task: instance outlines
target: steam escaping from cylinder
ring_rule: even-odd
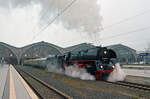
[[[77,78],[79,78],[83,80],[95,80],[95,77],[87,72],[86,69],[82,68],[80,68],[76,65],[72,65],[74,66],[65,67],[65,74],[72,77]]]
[[[121,68],[119,63],[117,63],[114,70],[109,76],[107,80],[108,81],[113,82],[120,81],[124,81],[124,80],[126,76],[126,75],[122,69]]]
[[[59,67],[55,64],[56,65],[52,64],[54,65],[50,64],[48,64],[47,67],[47,71],[50,72],[61,74],[64,74],[71,77],[76,78],[80,78],[82,80],[95,80],[95,77],[87,72],[86,69],[82,68],[79,68],[78,65],[67,66],[65,67],[65,71],[61,68],[57,68]]]
[[[48,72],[58,73],[59,74],[63,74],[64,72],[64,70],[60,68],[58,68],[55,66],[48,66],[47,69]]]
[[[64,74],[64,70],[57,65],[59,64],[53,64],[49,63],[49,65],[48,63],[46,67],[48,68],[46,68],[48,72],[51,72],[60,74]]]

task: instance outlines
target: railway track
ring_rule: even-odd
[[[124,81],[116,82],[111,82],[105,81],[108,83],[109,83],[122,86],[126,87],[131,88],[142,90],[148,92],[150,92],[150,86],[141,84],[134,83],[128,82],[122,82]]]
[[[52,99],[50,98],[55,99],[73,99],[73,98],[65,94],[54,88],[54,89],[46,83],[40,80],[31,74],[27,72],[26,72],[22,69],[18,67],[16,67],[16,69],[25,80],[29,85],[35,92],[39,97],[39,98],[44,99]],[[138,90],[147,94],[148,93],[150,92],[150,86],[143,85],[134,83],[126,82],[110,82],[104,81],[105,83],[109,83],[113,85],[111,86],[116,85],[118,85],[124,87],[126,87]],[[41,85],[39,86],[35,86],[36,84],[34,83],[38,83]],[[141,96],[144,97],[143,93]],[[52,90],[52,94],[51,91],[48,90]],[[150,98],[146,98],[146,99],[150,99]]]
[[[53,87],[41,80],[31,74],[24,71],[20,69],[15,67],[15,68],[22,77],[34,91],[40,99],[73,99],[73,98],[60,91]]]

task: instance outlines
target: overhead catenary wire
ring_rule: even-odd
[[[117,22],[111,24],[104,27],[103,28],[104,30],[115,26],[128,21],[136,18],[137,17],[145,15],[145,14],[150,12],[150,9],[149,9],[147,10],[146,10],[133,16],[128,17]]]
[[[120,36],[132,34],[130,33],[137,33],[137,32],[146,30],[150,29],[150,26],[147,27],[142,28],[138,29],[137,29],[130,31],[122,33],[117,34],[112,36],[106,37],[105,37],[101,40],[113,39]]]
[[[103,26],[103,30],[106,30],[120,24],[131,20],[136,18],[137,17],[145,15],[145,14],[150,12],[150,9],[146,10],[133,16],[128,17],[117,22],[111,24],[104,27]],[[122,33],[120,34],[119,34],[112,36],[101,38],[101,40],[107,39],[111,39],[116,37],[117,35],[117,37],[122,35],[121,34],[125,35],[126,34]],[[135,32],[136,32],[136,31],[135,30]],[[129,31],[129,33],[130,33],[130,32]]]
[[[49,21],[47,25],[40,29],[39,33],[38,31],[37,34],[33,37],[32,41],[33,40],[41,33],[46,29],[50,26],[48,25],[50,25],[62,14],[71,6],[72,6],[72,4],[76,1],[78,0],[74,0],[62,10],[53,18],[55,19],[53,19],[50,21]],[[122,23],[130,20],[135,18],[136,17],[141,16],[149,12],[150,12],[150,9],[147,10],[141,13],[135,15],[122,20],[112,24],[105,27],[103,28],[105,29],[109,28]],[[108,37],[106,39],[110,38],[112,37]],[[121,32],[121,34],[122,34],[122,33]],[[123,33],[123,35],[124,35],[124,34]],[[116,36],[116,35],[115,34],[115,36]],[[117,37],[118,37],[118,36],[117,35]]]
[[[137,43],[137,41],[135,42],[136,41],[132,39],[132,41],[129,41],[125,40],[120,42],[120,44],[127,43],[125,42],[130,42],[130,44],[139,45],[143,45],[143,41],[144,41],[145,43],[145,39],[147,40],[149,40],[150,38],[145,38],[144,40],[141,40],[140,39],[140,43]],[[104,45],[107,46],[118,44],[119,43],[112,43],[114,44]]]
[[[150,29],[150,26],[149,26],[142,28],[130,31],[122,33],[108,37],[103,38],[102,40],[106,39],[104,40],[113,39],[114,39],[120,36],[127,35],[128,35],[142,31]],[[130,42],[126,40],[119,42],[122,44],[123,43]],[[132,43],[134,42],[133,40]],[[148,40],[148,39],[147,38],[147,40]]]
[[[56,19],[60,16],[69,8],[78,0],[72,0],[71,3],[70,3],[63,9],[50,21],[48,22],[49,23],[38,32],[36,34],[32,39],[33,40],[41,33],[46,29],[50,26],[48,25],[50,25],[54,22],[55,22]]]
[[[46,9],[43,13],[43,14],[40,15],[40,19],[38,20],[42,20],[48,12],[49,10],[50,9]],[[38,25],[36,24],[33,28],[31,32],[32,34],[34,32]],[[40,26],[43,24],[39,23]]]

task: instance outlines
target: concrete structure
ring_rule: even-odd
[[[39,99],[38,97],[34,92],[24,80],[21,76],[15,69],[12,65],[2,65],[4,66],[0,67],[0,79],[1,77],[0,84],[0,99]]]

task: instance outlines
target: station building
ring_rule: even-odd
[[[66,52],[72,51],[74,52],[82,50],[84,50],[95,47],[93,44],[89,43],[83,43],[76,45],[64,48],[58,46],[50,43],[45,42],[41,41],[43,42],[39,42],[28,45],[21,48],[17,48],[7,44],[0,42],[0,60],[2,57],[6,57],[4,58],[7,59],[8,63],[10,60],[14,60],[11,63],[15,61],[15,63],[13,64],[21,63],[21,61],[27,58],[34,58],[47,57],[49,55],[58,55],[62,54]],[[106,46],[106,47],[115,51],[117,55],[117,61],[124,64],[131,64],[137,61],[137,57],[136,50],[133,49],[127,46],[120,44],[115,44],[117,45]]]
[[[83,43],[79,44],[65,48],[65,50],[64,48],[65,52],[69,52],[70,51],[75,52],[79,51],[84,50],[95,47],[95,46],[90,43]]]
[[[124,45],[120,44],[116,44],[116,45],[107,46],[108,48],[114,50],[116,52],[117,56],[117,60],[119,63],[126,64],[132,64],[136,62],[137,62],[137,57],[136,50]]]
[[[118,44],[114,45],[106,46],[106,47],[115,51],[117,55],[117,62],[121,63],[122,64],[132,64],[136,62],[137,62],[137,57],[136,50],[124,45],[120,44]],[[95,47],[95,46],[90,43],[82,43],[80,44],[66,48],[64,49],[67,51],[73,51],[73,52],[77,51],[84,50]]]
[[[150,64],[150,51],[138,51],[137,54],[138,55],[137,62],[140,64]]]
[[[117,62],[121,63],[122,64],[131,64],[136,62],[137,61],[137,57],[136,50],[133,49],[127,46],[121,44],[118,44],[114,45],[106,46],[106,47],[115,51],[117,55]],[[76,52],[77,51],[84,50],[95,47],[95,46],[90,43],[84,43],[80,44],[66,48],[64,49],[67,51],[71,51]]]
[[[50,55],[59,55],[63,53],[64,52],[64,48],[62,48],[53,44],[47,42],[41,41],[43,42],[39,42],[28,45],[20,48],[14,47],[8,44],[1,42],[0,43],[0,59],[1,61],[4,57],[5,62],[7,62],[9,64],[21,64],[24,59],[31,59],[35,58],[48,57]]]

